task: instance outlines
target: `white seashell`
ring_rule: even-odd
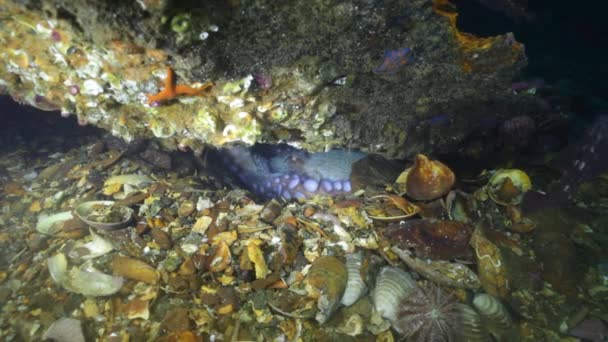
[[[417,285],[409,273],[399,268],[390,266],[382,268],[378,275],[372,297],[375,308],[382,317],[389,320],[392,323],[396,321],[396,315],[401,298],[408,295]]]
[[[362,267],[364,259],[363,251],[357,251],[359,252],[345,255],[346,261],[345,262],[348,274],[346,288],[342,297],[341,302],[344,306],[349,306],[355,303],[361,296],[367,292],[367,286],[362,276]]]
[[[483,293],[475,295],[472,303],[479,313],[483,324],[491,333],[497,337],[511,336],[514,332],[512,319],[506,307],[495,297],[488,294]]]

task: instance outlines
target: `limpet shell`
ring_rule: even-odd
[[[413,289],[417,286],[416,283],[409,273],[397,267],[389,266],[385,266],[379,272],[374,290],[372,295],[372,299],[377,312],[384,318],[394,323],[399,309],[399,302],[401,298],[410,294]]]
[[[353,304],[367,292],[367,285],[364,280],[362,274],[364,265],[364,255],[362,251],[358,251],[358,252],[345,255],[346,261],[346,266],[348,277],[345,290],[341,300],[341,303],[346,306],[349,306]]]

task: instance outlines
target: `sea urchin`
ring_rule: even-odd
[[[460,334],[462,329],[466,330],[465,315],[474,311],[465,304],[459,302],[454,296],[447,293],[438,286],[429,282],[420,285],[407,296],[401,298],[400,304],[397,313],[394,328],[400,333],[409,341],[423,341],[430,342],[459,340],[456,333]]]

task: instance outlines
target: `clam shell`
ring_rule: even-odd
[[[361,273],[366,271],[363,269],[364,259],[364,255],[362,251],[358,251],[358,252],[345,255],[346,261],[345,263],[348,275],[346,286],[341,302],[344,306],[349,306],[353,304],[367,292],[367,286]]]
[[[479,313],[484,324],[488,329],[492,333],[498,337],[503,336],[512,332],[514,326],[510,315],[506,307],[495,297],[484,293],[476,294],[473,300],[473,304]]]
[[[399,268],[391,266],[386,266],[381,269],[378,275],[374,291],[372,297],[374,305],[378,313],[384,318],[388,320],[392,323],[396,321],[396,314],[399,308],[399,303],[401,298],[408,295],[417,285],[409,273]]]
[[[88,201],[80,204],[76,207],[75,212],[76,214],[82,221],[95,228],[105,230],[113,230],[123,228],[129,224],[133,218],[134,212],[132,208],[121,206],[114,206],[115,202],[113,201]],[[95,212],[106,211],[107,208],[113,214],[117,212],[121,214],[115,219],[110,220],[110,222],[101,222],[98,220],[92,218],[92,216]]]

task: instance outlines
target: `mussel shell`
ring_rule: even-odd
[[[397,267],[389,266],[385,266],[380,271],[377,278],[375,287],[372,296],[373,301],[376,311],[384,318],[388,320],[392,323],[396,321],[400,299],[410,294],[412,290],[416,288],[416,283],[409,273]]]

